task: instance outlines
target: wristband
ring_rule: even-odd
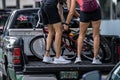
[[[70,25],[67,23],[63,23],[68,26]]]

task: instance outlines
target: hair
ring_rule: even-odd
[[[59,3],[63,5],[64,4],[66,4],[66,0],[59,0]]]

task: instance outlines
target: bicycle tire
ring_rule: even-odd
[[[71,42],[66,35],[62,35],[61,48],[60,47],[61,51],[60,54],[61,52],[61,57],[62,55],[65,59],[70,60],[74,60],[76,58],[76,54],[75,51],[76,53],[75,49],[73,50],[69,50],[69,49],[65,47],[71,47],[71,49],[73,48],[70,46],[73,46],[72,40]],[[54,45],[54,41],[51,47],[54,54],[56,53]],[[65,42],[65,43],[64,44],[64,42]]]
[[[39,36],[35,36],[30,42],[29,46],[31,53],[40,59],[44,59],[43,58],[45,51],[45,41],[44,36],[40,35]]]
[[[103,62],[107,62],[111,60],[112,56],[112,54],[109,46],[107,41],[104,37],[100,35],[100,44],[99,49],[98,58]],[[88,38],[92,40],[93,40],[92,35],[93,34],[88,35],[89,37]],[[92,60],[92,56],[91,58],[88,59],[91,60]],[[93,52],[92,53],[93,55]]]
[[[94,54],[93,41],[92,35],[87,35],[84,40],[84,45],[87,50],[82,49],[82,53],[81,53],[83,57],[87,59],[92,61],[93,59]],[[100,41],[100,45],[98,53],[98,57],[101,61],[104,60],[105,56],[104,55],[103,48],[101,44],[101,43]]]
[[[62,45],[61,43],[61,53],[62,51],[61,55],[66,59],[70,60],[74,60],[76,58],[77,54],[76,55],[76,50],[77,46],[76,48],[74,41],[71,40],[74,40],[66,36],[62,36],[62,38],[63,42],[67,43]],[[74,49],[73,47],[74,45]],[[68,40],[68,38],[69,38],[69,39]],[[65,47],[65,45],[66,45],[66,46]],[[68,49],[68,47],[69,47],[69,48]]]
[[[103,61],[103,62],[107,62],[111,61],[112,57],[112,52],[108,43],[108,42],[104,36],[100,35],[101,40],[102,44],[101,42],[104,52],[104,57],[105,57]]]
[[[40,36],[35,36],[30,42],[29,46],[31,53],[37,57],[37,58],[42,59],[43,59],[43,57],[45,53],[46,41],[46,37],[48,36],[38,35]],[[52,57],[56,56],[55,55],[53,51],[52,49],[51,51],[52,47],[50,50],[51,55],[50,53],[51,58]],[[37,47],[37,48],[36,49],[36,47]]]

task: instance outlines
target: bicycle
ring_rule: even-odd
[[[76,57],[77,47],[76,47],[78,35],[79,35],[79,30],[75,30],[71,29],[70,33],[63,32],[61,44],[61,55],[65,57],[64,58],[71,60],[74,60]],[[47,34],[48,32],[46,28],[44,26],[40,21],[40,17],[39,20],[37,24],[37,26],[41,28],[43,30],[43,34],[36,36],[32,39],[29,46],[30,46],[30,51],[37,57],[41,59],[43,59],[43,55],[45,54],[40,54],[39,50],[40,51],[43,51],[44,50],[45,51],[45,47]],[[84,41],[84,43],[82,51],[82,57],[86,58],[84,59],[92,60],[93,56],[93,43],[92,32],[87,31],[89,32],[88,33],[85,38]],[[110,60],[112,56],[111,51],[107,43],[107,40],[102,36],[100,36],[100,46],[99,53],[98,57],[99,57],[101,61],[106,62]],[[53,43],[51,46],[51,51],[52,55],[50,56],[55,56],[55,51]],[[73,23],[77,21],[73,19]],[[35,27],[34,31],[36,29]],[[44,52],[42,52],[44,53],[46,52]],[[38,47],[40,48],[37,48]]]
[[[62,50],[61,55],[65,58],[69,60],[73,60],[75,59],[77,55],[76,56],[77,50],[77,39],[79,35],[79,30],[75,31],[76,30],[70,30],[72,31],[68,34],[67,34],[64,32],[63,32],[61,44],[61,52]],[[88,30],[88,33],[85,37],[83,46],[82,51],[82,58],[89,59],[87,60],[92,60],[94,55],[93,52],[93,40],[91,30]],[[107,43],[107,41],[104,37],[100,35],[101,39],[100,37],[101,44],[100,42],[99,54],[98,56],[101,61],[106,62],[110,60],[112,56],[111,53],[111,51]],[[52,46],[53,50],[54,54],[55,53],[54,48],[54,46]]]

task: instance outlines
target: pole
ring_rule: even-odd
[[[6,0],[2,0],[2,5],[3,9],[6,9]]]
[[[113,6],[112,3],[113,5],[112,0],[110,2],[110,20],[114,19],[113,18]]]
[[[20,7],[20,0],[16,0],[16,8],[19,9]]]

